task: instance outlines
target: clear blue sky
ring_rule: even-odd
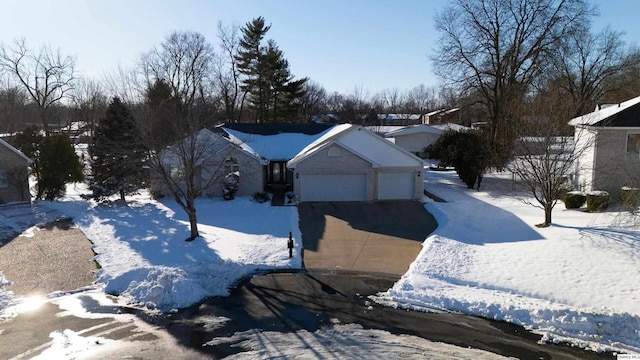
[[[405,90],[420,84],[437,85],[439,80],[433,75],[429,59],[437,37],[434,27],[434,14],[446,5],[447,0],[413,0],[393,1],[371,0],[226,0],[46,0],[2,0],[0,7],[0,42],[7,43],[23,36],[32,49],[46,43],[76,57],[79,74],[100,80],[104,73],[110,73],[120,65],[126,68],[134,65],[142,53],[161,43],[168,34],[175,30],[187,30],[201,32],[213,45],[217,44],[216,27],[219,20],[227,24],[243,24],[258,16],[263,16],[272,27],[267,36],[276,41],[289,61],[293,72],[298,77],[307,76],[331,91],[350,93],[357,87],[367,90],[370,95],[384,89],[396,88]],[[640,12],[640,0],[592,0],[599,6],[601,14],[594,25],[599,28],[609,23],[613,29],[626,32],[624,39],[630,43],[640,44],[640,26],[637,17]]]

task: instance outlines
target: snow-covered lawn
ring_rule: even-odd
[[[494,174],[485,177],[482,192],[466,189],[454,172],[438,172],[426,171],[425,188],[444,199],[446,203],[427,202],[426,207],[437,219],[439,226],[423,243],[423,249],[406,274],[391,289],[375,298],[379,303],[413,309],[442,309],[507,321],[522,325],[544,335],[544,340],[555,341],[565,340],[577,345],[595,350],[609,350],[640,351],[640,227],[637,220],[621,212],[588,213],[580,210],[566,210],[560,201],[553,213],[553,226],[546,228],[534,227],[544,219],[542,210],[523,203],[520,199],[528,199],[527,194],[512,195],[508,175]]]
[[[192,242],[184,241],[189,235],[189,224],[185,213],[172,199],[151,200],[147,193],[130,198],[127,206],[103,206],[81,199],[76,191],[70,188],[67,196],[63,201],[37,203],[71,217],[91,242],[101,269],[97,272],[98,286],[103,286],[105,292],[120,295],[131,302],[143,304],[152,309],[168,310],[188,306],[206,297],[227,295],[230,288],[239,280],[258,271],[301,268],[301,240],[296,206],[271,207],[269,203],[257,203],[248,198],[238,198],[232,201],[224,201],[220,199],[198,199],[196,205],[201,237]],[[294,239],[294,257],[289,260],[287,244],[290,231]],[[0,276],[0,303],[8,304],[9,293],[1,291],[3,281]]]
[[[446,203],[427,202],[425,206],[438,220],[438,229],[425,240],[422,251],[407,273],[389,290],[374,298],[381,304],[423,310],[442,309],[513,322],[543,334],[546,341],[564,341],[595,350],[621,350],[627,352],[640,352],[640,226],[637,219],[613,210],[601,213],[567,210],[560,202],[553,213],[553,227],[537,228],[533,225],[543,221],[542,210],[527,205],[511,193],[508,176],[496,174],[485,177],[483,191],[467,190],[452,172],[425,172],[425,186],[431,192],[445,199]],[[98,273],[98,289],[121,295],[125,300],[164,310],[188,306],[207,296],[225,295],[238,280],[259,270],[301,268],[301,240],[296,207],[273,207],[244,198],[226,202],[219,199],[202,199],[197,202],[199,226],[202,237],[192,242],[183,241],[189,234],[186,216],[173,200],[154,201],[144,194],[130,199],[129,206],[100,206],[79,198],[73,188],[63,201],[38,203],[66,216],[70,216],[92,242],[102,269]],[[14,302],[11,294],[2,290],[7,282],[0,273],[0,309]],[[289,232],[293,233],[295,243],[294,258],[289,260],[286,246]]]

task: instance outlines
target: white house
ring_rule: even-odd
[[[618,197],[622,186],[640,187],[640,96],[618,104],[598,105],[594,112],[573,119],[568,123],[575,127],[575,136],[576,166],[574,182],[581,190],[606,190],[614,197]]]

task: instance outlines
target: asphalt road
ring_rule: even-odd
[[[181,345],[195,349],[215,358],[221,358],[243,351],[235,344],[227,343],[214,346],[201,346],[213,339],[252,329],[287,332],[303,329],[313,331],[332,324],[335,318],[343,324],[355,323],[367,328],[385,330],[395,334],[410,334],[430,340],[489,351],[497,354],[523,359],[592,359],[615,358],[610,354],[598,354],[563,345],[537,344],[541,337],[512,324],[452,313],[428,313],[396,309],[372,304],[367,296],[392,286],[395,278],[340,272],[314,272],[291,274],[272,274],[254,277],[244,282],[228,297],[210,299],[200,304],[165,317],[149,319],[153,324],[165,328]],[[231,319],[220,326],[214,327],[206,326],[208,319],[220,316]]]

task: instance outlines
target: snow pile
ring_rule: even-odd
[[[427,203],[426,207],[438,221],[439,228],[425,240],[421,253],[406,274],[390,290],[375,297],[376,301],[387,305],[416,309],[442,309],[507,321],[532,329],[549,341],[566,341],[595,351],[608,350],[640,351],[640,272],[638,268],[640,256],[640,227],[627,220],[621,221],[621,212],[589,213],[578,210],[566,210],[561,202],[553,212],[554,225],[548,228],[536,228],[530,225],[542,222],[543,212],[507,194],[510,184],[508,180],[493,176],[485,178],[483,191],[467,190],[457,179],[455,173],[427,172],[425,187],[448,203]]]
[[[3,277],[2,273],[0,271],[0,320],[7,315],[2,311],[15,304],[15,299],[12,293],[5,290],[4,291],[4,287],[11,285],[11,282],[7,280]]]
[[[268,203],[258,204],[247,198],[238,198],[232,201],[223,201],[219,199],[198,199],[196,206],[201,237],[191,242],[184,241],[189,235],[189,224],[185,212],[172,200],[155,201],[139,196],[127,206],[98,206],[91,202],[71,198],[67,201],[47,203],[47,206],[68,214],[94,245],[93,249],[97,253],[96,260],[101,267],[97,274],[99,283],[105,285],[105,292],[125,296],[132,302],[143,304],[152,309],[168,310],[188,306],[206,297],[227,295],[231,286],[241,279],[257,271],[276,269],[294,269],[301,268],[300,250],[301,246],[297,207],[271,207]],[[293,259],[289,259],[287,245],[289,231],[293,234],[295,246]]]

